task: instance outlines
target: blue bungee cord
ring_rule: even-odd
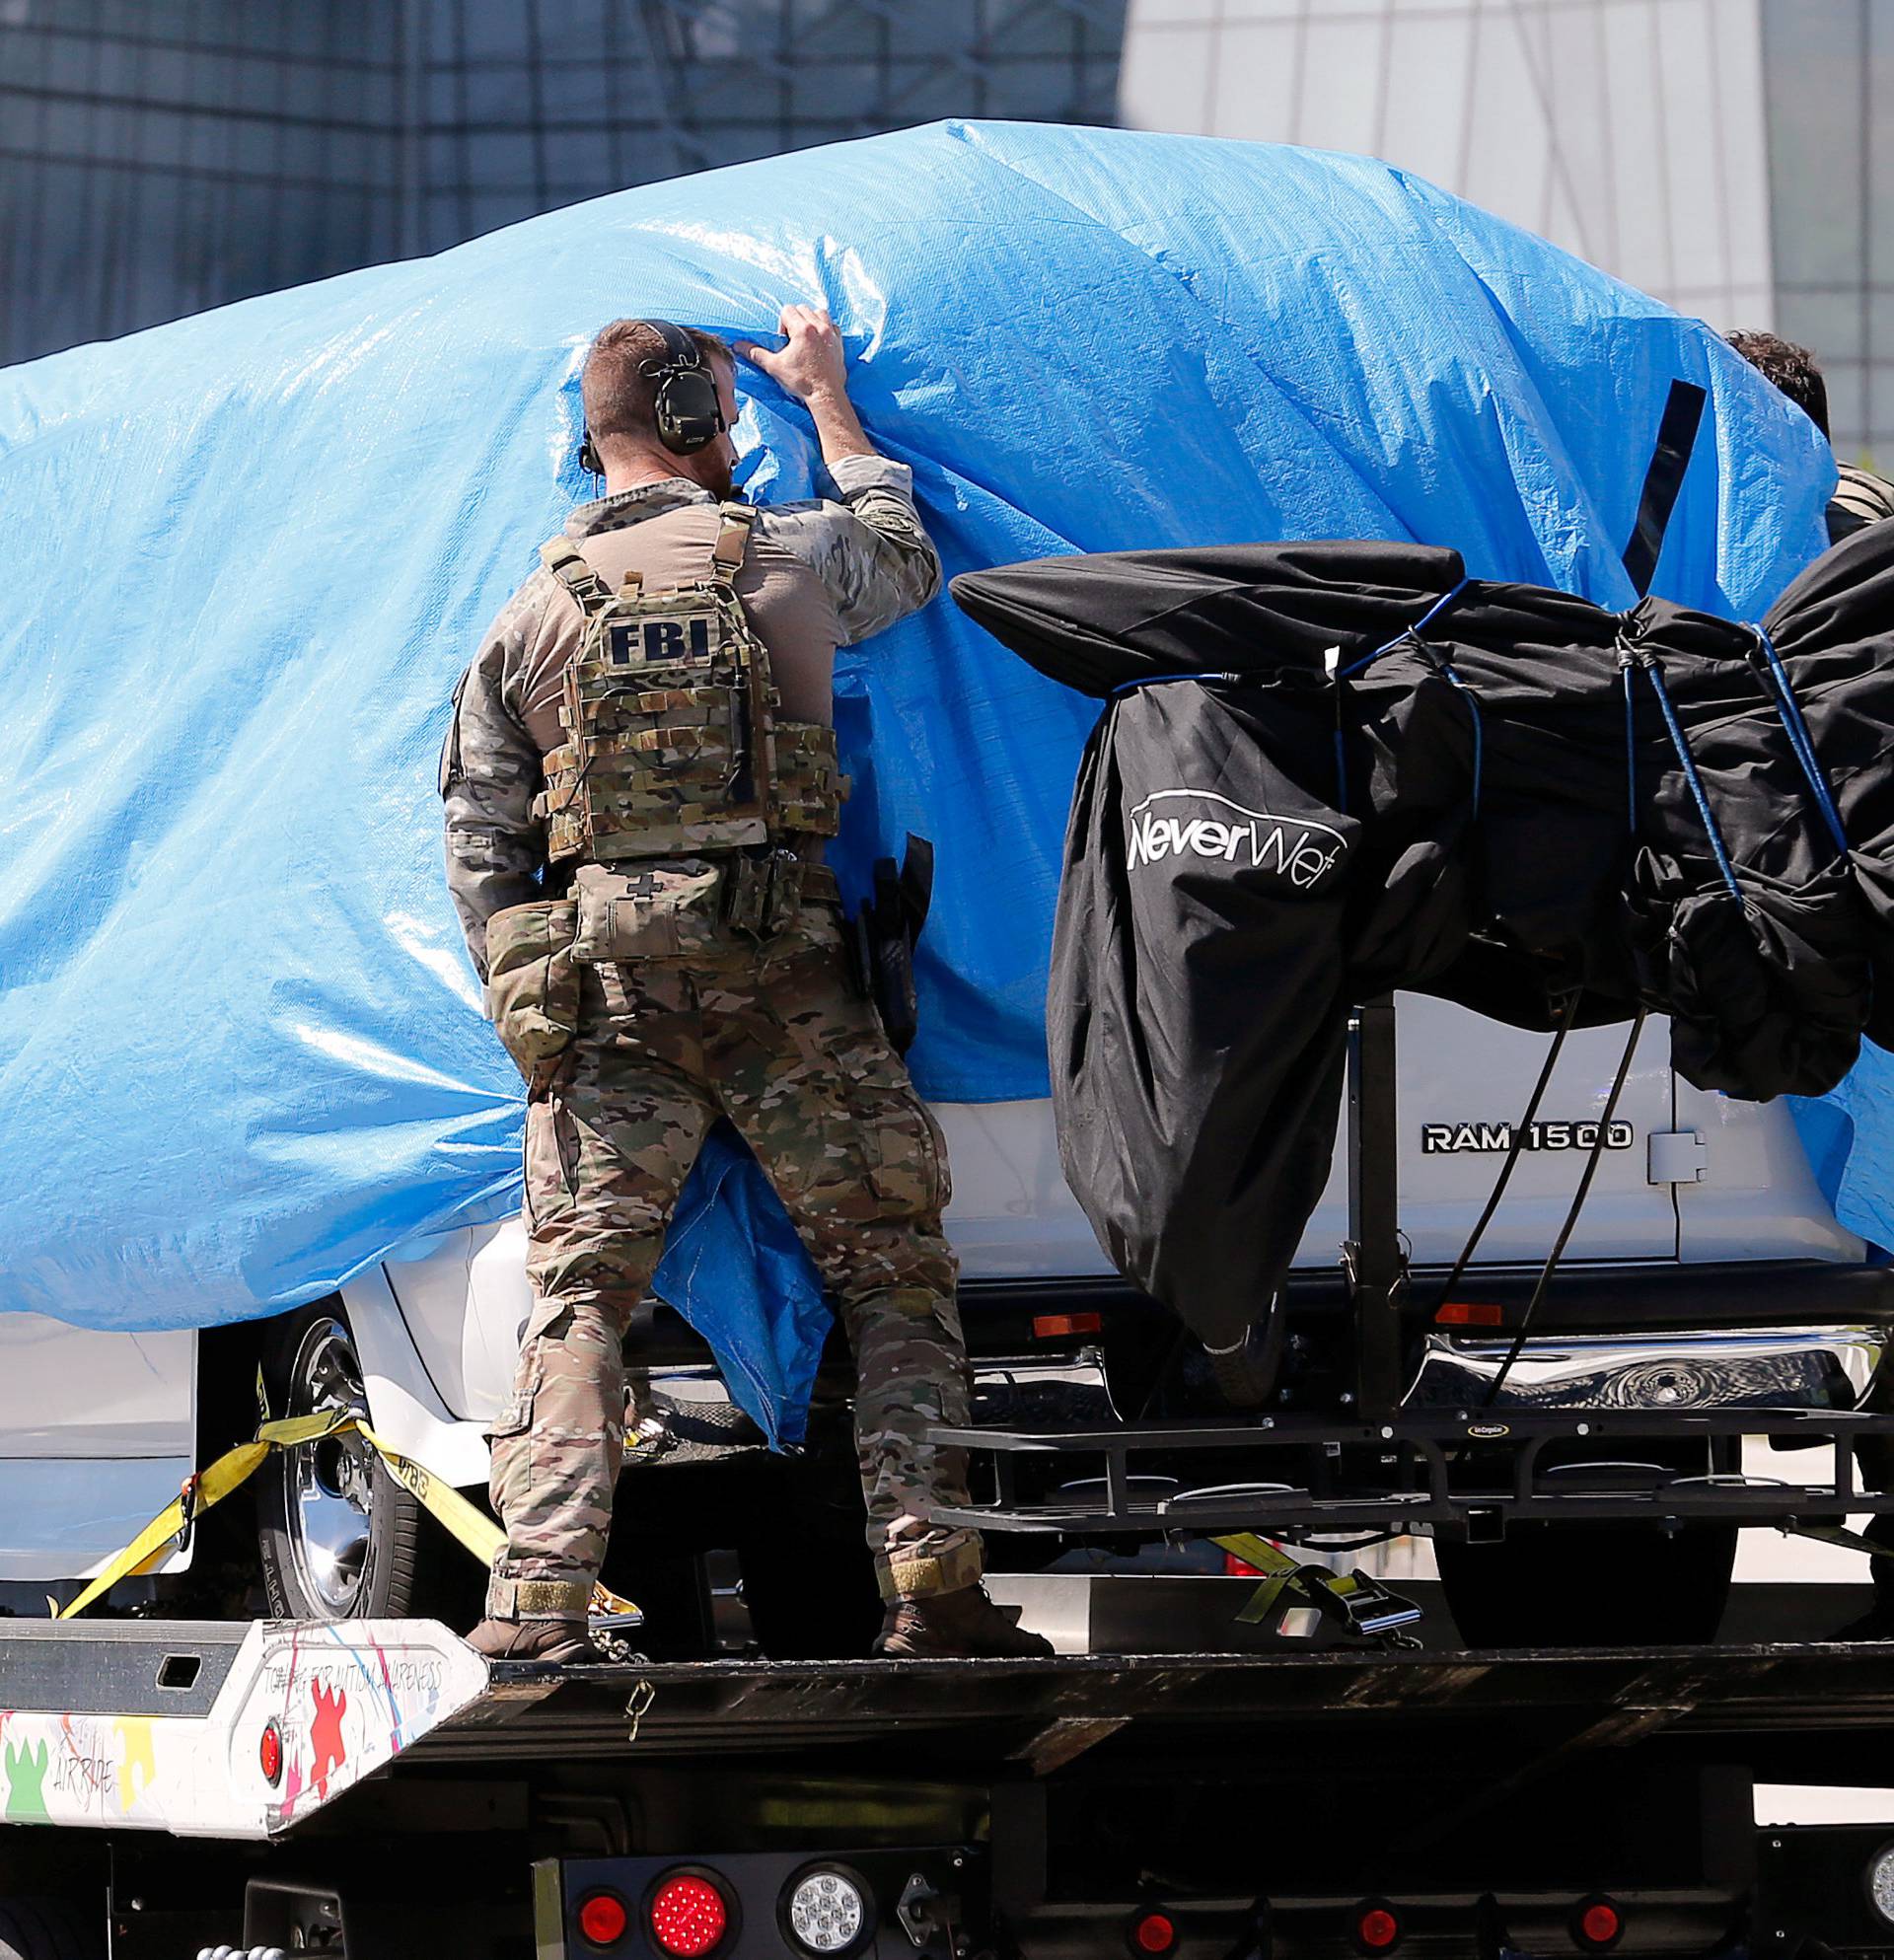
[[[1442,659],[1438,669],[1465,699],[1470,712],[1473,738],[1472,761],[1471,814],[1476,821],[1480,812],[1483,770],[1484,736],[1482,711],[1476,691],[1462,678],[1449,660]]]
[[[1112,699],[1146,687],[1187,681],[1205,682],[1224,682],[1240,685],[1244,677],[1230,672],[1187,672],[1139,677],[1114,687],[1107,697]]]
[[[1621,634],[1618,645],[1620,662],[1625,674],[1628,777],[1631,783],[1629,818],[1633,836],[1637,830],[1635,720],[1632,696],[1632,673],[1639,670],[1647,674],[1662,714],[1669,738],[1695,803],[1714,861],[1729,895],[1741,902],[1742,894],[1701,777],[1664,680],[1660,664],[1649,652],[1634,653]]]
[[[1464,577],[1434,603],[1419,620],[1406,627],[1393,638],[1338,674],[1339,681],[1348,679],[1362,671],[1383,655],[1407,641],[1420,641],[1427,627],[1461,596],[1472,581]]]
[[[1758,623],[1749,627],[1767,661],[1775,703],[1791,747],[1824,819],[1838,853],[1846,856],[1850,846],[1837,808],[1784,664],[1767,631]]]
[[[1425,650],[1425,629],[1459,598],[1472,581],[1464,576],[1428,608],[1421,617],[1362,658],[1335,673],[1337,717],[1334,740],[1336,762],[1338,810],[1347,815],[1347,777],[1345,734],[1342,718],[1343,684],[1400,645],[1411,642]],[[1483,730],[1477,698],[1445,659],[1437,664],[1445,676],[1467,697],[1474,724],[1474,777],[1472,799],[1473,814],[1478,815],[1483,746]]]

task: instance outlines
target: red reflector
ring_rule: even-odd
[[[1501,1327],[1504,1322],[1504,1310],[1499,1304],[1450,1301],[1442,1304],[1437,1310],[1434,1318],[1437,1325],[1488,1327]]]
[[[1607,1946],[1616,1941],[1623,1930],[1623,1922],[1618,1910],[1608,1902],[1599,1901],[1586,1906],[1580,1914],[1578,1927],[1581,1939],[1594,1946]]]
[[[1224,1552],[1224,1575],[1232,1577],[1264,1577],[1263,1570],[1232,1553]]]
[[[283,1767],[282,1736],[278,1722],[273,1718],[265,1723],[259,1740],[258,1755],[261,1772],[268,1782],[273,1786],[279,1782]]]
[[[1163,1913],[1151,1912],[1139,1917],[1132,1927],[1132,1943],[1139,1952],[1151,1955],[1165,1955],[1176,1946],[1178,1936],[1175,1923]]]
[[[653,1893],[647,1911],[653,1941],[674,1960],[697,1960],[713,1951],[724,1937],[729,1918],[722,1895],[710,1881],[692,1873],[680,1873],[662,1880]]]
[[[1394,1947],[1401,1937],[1401,1925],[1395,1915],[1384,1908],[1371,1908],[1361,1913],[1356,1924],[1356,1939],[1362,1948],[1375,1952],[1385,1952]]]
[[[1035,1316],[1032,1322],[1032,1332],[1036,1339],[1049,1339],[1101,1333],[1102,1329],[1102,1314],[1095,1312],[1079,1312],[1068,1314],[1047,1314]]]
[[[597,1892],[584,1899],[578,1908],[578,1923],[585,1939],[593,1945],[603,1947],[614,1945],[623,1937],[628,1924],[628,1914],[623,1902],[611,1892]]]

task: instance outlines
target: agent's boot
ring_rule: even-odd
[[[876,1656],[895,1658],[975,1657],[985,1658],[1042,1658],[1054,1655],[1050,1641],[1017,1626],[1018,1609],[1003,1609],[993,1603],[980,1584],[918,1598],[892,1601],[873,1650]]]
[[[510,1620],[487,1618],[467,1636],[469,1644],[488,1659],[548,1662],[559,1664],[593,1661],[602,1658],[588,1637],[585,1623],[571,1620],[546,1619]]]

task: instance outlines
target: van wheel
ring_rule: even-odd
[[[272,1453],[257,1474],[258,1550],[269,1613],[279,1619],[326,1621],[430,1617],[464,1629],[476,1617],[481,1576],[475,1563],[393,1478],[364,1438],[349,1434]],[[359,1360],[341,1304],[331,1298],[275,1323],[267,1330],[262,1365],[271,1413],[296,1417],[337,1408],[368,1414]]]
[[[1668,1534],[1652,1525],[1572,1524],[1515,1527],[1497,1544],[1473,1544],[1436,1537],[1434,1548],[1445,1599],[1464,1644],[1474,1647],[1549,1647],[1706,1644],[1713,1641],[1726,1608],[1737,1545],[1736,1527],[1699,1526]]]

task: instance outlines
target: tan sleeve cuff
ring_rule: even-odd
[[[878,455],[841,457],[829,467],[829,473],[843,501],[872,489],[890,490],[909,500],[912,501],[912,472],[910,466]]]

